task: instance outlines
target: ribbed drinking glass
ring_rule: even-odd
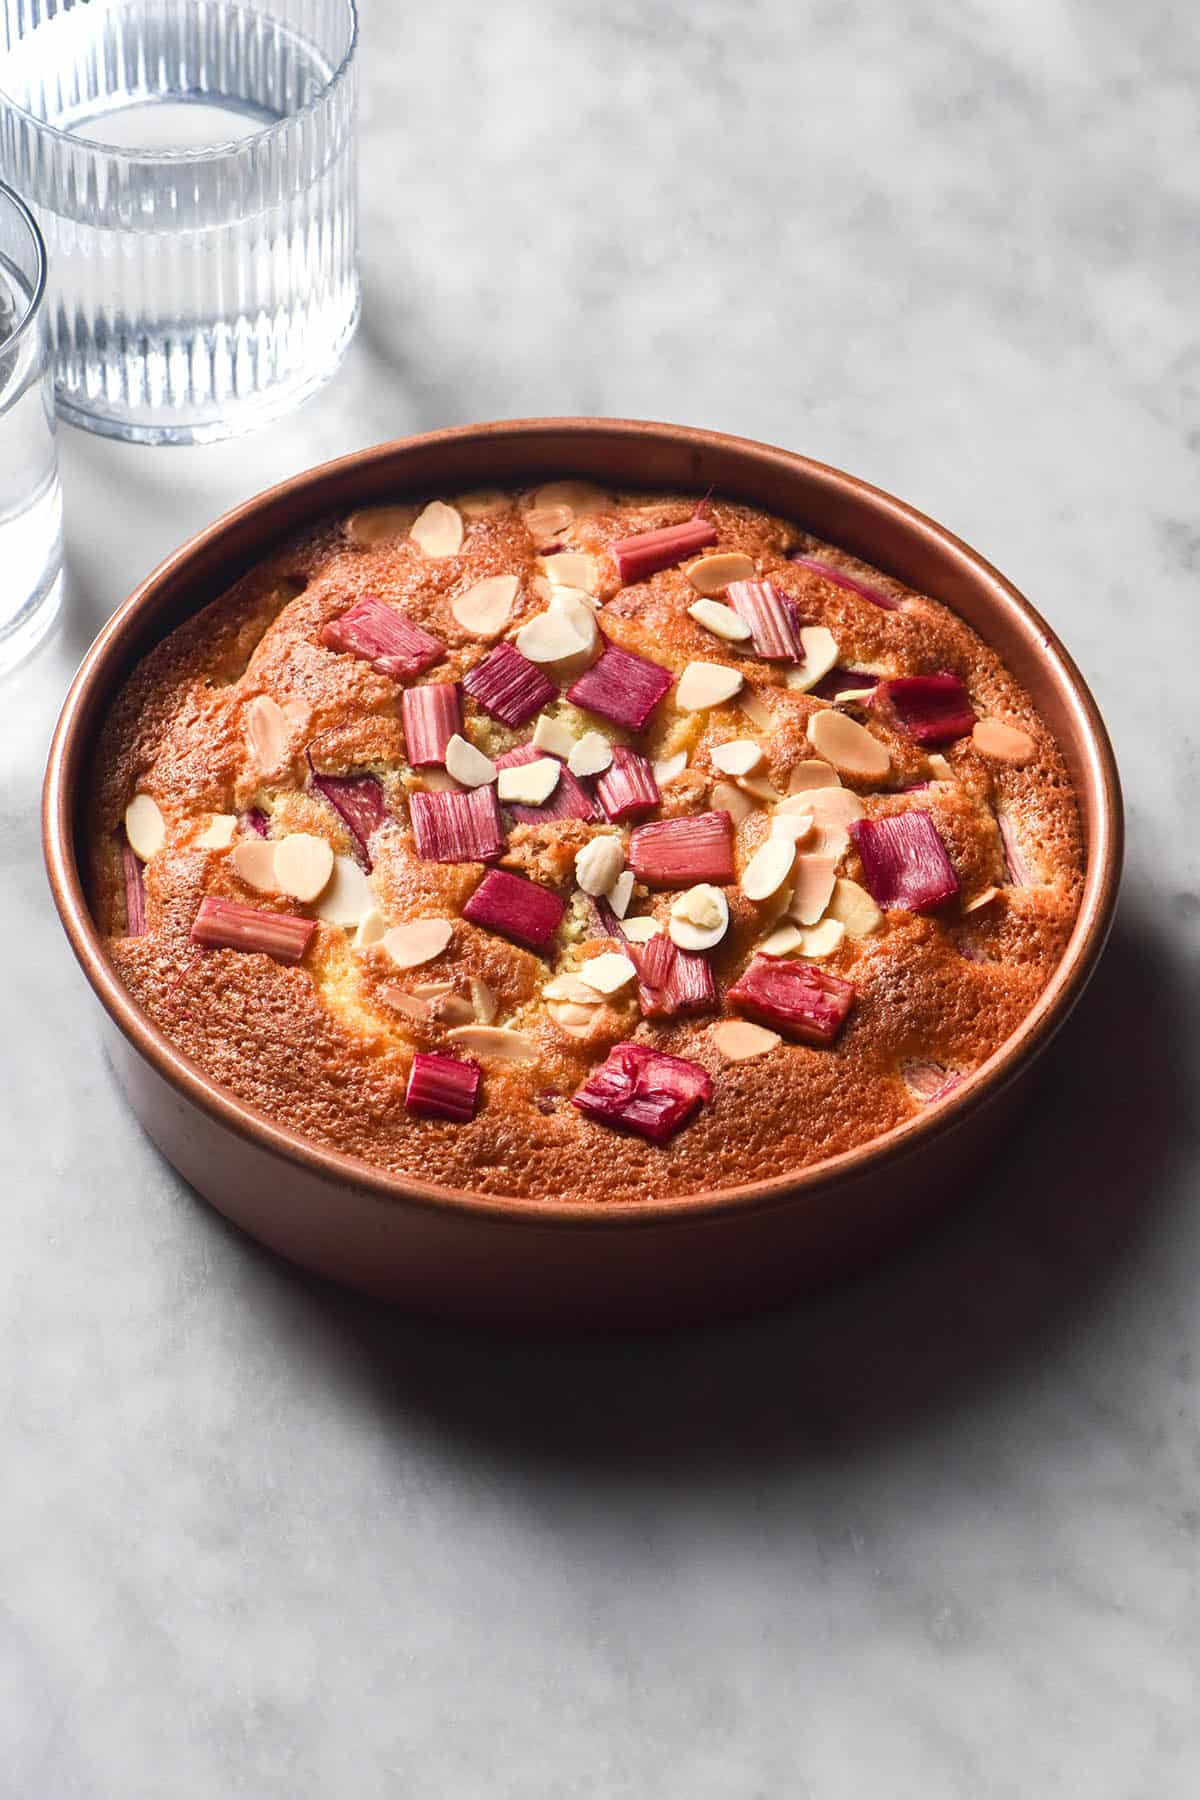
[[[359,303],[356,258],[354,0],[0,0],[0,166],[31,203],[48,246],[51,275],[51,325],[57,405],[64,418],[108,435],[145,442],[201,442],[237,433],[291,408],[333,373],[354,331]]]

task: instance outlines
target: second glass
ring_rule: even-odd
[[[0,164],[30,201],[46,238],[51,268],[51,322],[58,410],[66,419],[111,436],[146,442],[203,442],[244,430],[295,405],[333,373],[353,333],[358,314],[354,138],[356,9],[350,0],[0,0]]]

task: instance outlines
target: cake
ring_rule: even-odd
[[[935,1108],[1020,1026],[1060,959],[1080,901],[1083,852],[1073,785],[1051,732],[999,657],[952,611],[782,519],[721,498],[608,490],[563,478],[521,491],[484,490],[374,506],[314,525],[173,631],[131,673],[104,723],[86,802],[88,896],[118,977],[165,1035],[213,1080],[280,1126],[395,1175],[486,1194],[620,1206],[777,1177],[861,1145]]]

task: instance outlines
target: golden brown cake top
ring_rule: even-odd
[[[369,510],[322,524],[263,563],[157,647],[125,685],[102,734],[91,795],[90,892],[114,964],[137,1001],[209,1075],[286,1126],[398,1174],[494,1194],[625,1203],[775,1176],[866,1141],[936,1102],[1016,1029],[1059,959],[1078,905],[1082,865],[1076,805],[1060,752],[1028,698],[990,649],[952,612],[777,519],[719,498],[605,492],[578,480],[527,491],[474,493]]]

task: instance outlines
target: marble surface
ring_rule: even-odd
[[[1197,945],[1195,594],[1200,559],[1195,97],[1200,44],[1185,8],[1121,0],[805,1],[520,0],[400,10],[366,0],[362,333],[339,380],[294,420],[222,450],[143,451],[63,432],[71,590],[64,630],[4,686],[2,844],[6,1000],[0,1362],[0,1790],[35,1797],[641,1797],[1168,1800],[1200,1789],[1200,1523]],[[1111,722],[1128,792],[1131,842],[1120,923],[1104,966],[1016,1130],[953,1225],[868,1283],[771,1318],[652,1343],[505,1343],[417,1324],[304,1280],[242,1240],[195,1200],[138,1133],[100,1056],[94,1011],[50,912],[34,831],[38,780],[55,709],[86,642],[135,580],[190,531],[269,481],[348,448],[445,423],[545,411],[670,417],[778,441],[856,470],[942,518],[1001,564],[1050,616],[1082,663]]]

